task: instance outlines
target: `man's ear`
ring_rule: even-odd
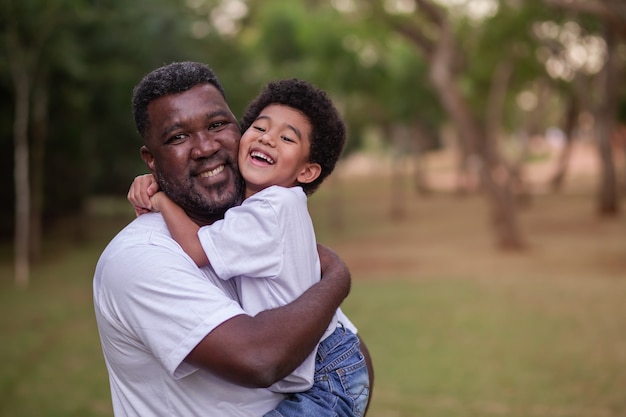
[[[142,146],[140,150],[141,156],[149,170],[153,173],[154,173],[155,169],[154,162],[154,158],[150,150],[144,145],[145,146]]]
[[[298,176],[297,179],[298,183],[306,184],[310,183],[317,179],[320,175],[322,170],[320,165],[316,163],[307,163]]]

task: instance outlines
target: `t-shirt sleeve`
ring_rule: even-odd
[[[153,353],[174,378],[180,378],[193,372],[198,368],[183,361],[196,345],[215,328],[236,315],[245,314],[237,302],[226,292],[227,286],[219,287],[210,279],[209,269],[198,269],[189,258],[159,242],[155,244],[140,244],[113,255],[103,267],[109,283],[104,291],[99,294],[99,302],[110,323],[118,327],[118,337],[121,343],[140,344]]]
[[[198,234],[199,239],[212,267],[220,278],[227,279],[242,275],[254,278],[274,278],[282,269],[284,240],[282,226],[279,220],[280,213],[273,201],[255,195],[250,197],[240,206],[229,209],[223,219],[209,226],[201,227]]]

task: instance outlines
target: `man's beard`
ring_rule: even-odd
[[[230,183],[219,184],[212,186],[211,194],[220,198],[207,198],[205,194],[200,193],[194,188],[193,179],[187,178],[183,183],[167,181],[161,177],[157,179],[160,189],[164,191],[170,199],[183,208],[188,215],[197,221],[208,224],[222,218],[228,209],[240,204],[243,199],[244,189],[244,183],[238,171],[236,171],[234,188]]]

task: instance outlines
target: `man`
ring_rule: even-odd
[[[115,416],[260,416],[274,408],[283,397],[264,388],[283,378],[299,365],[315,347],[335,311],[349,291],[350,279],[348,269],[332,251],[320,247],[323,279],[292,303],[277,309],[265,311],[253,317],[245,314],[237,302],[236,292],[231,282],[218,279],[209,267],[198,269],[171,237],[160,214],[150,213],[139,217],[118,234],[107,247],[99,260],[94,278],[94,302],[97,322],[110,381]],[[200,225],[210,224],[221,217],[227,209],[241,202],[241,182],[237,166],[237,151],[240,132],[238,122],[227,105],[221,85],[209,67],[196,63],[176,63],[158,69],[147,75],[134,90],[133,109],[137,128],[144,141],[140,154],[162,189]]]

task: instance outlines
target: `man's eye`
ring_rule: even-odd
[[[174,144],[182,142],[187,137],[183,134],[179,134],[177,135],[171,136],[171,137],[167,139],[166,144]]]
[[[227,123],[223,121],[221,121],[212,123],[211,124],[209,128],[211,130],[217,130],[227,125]]]

